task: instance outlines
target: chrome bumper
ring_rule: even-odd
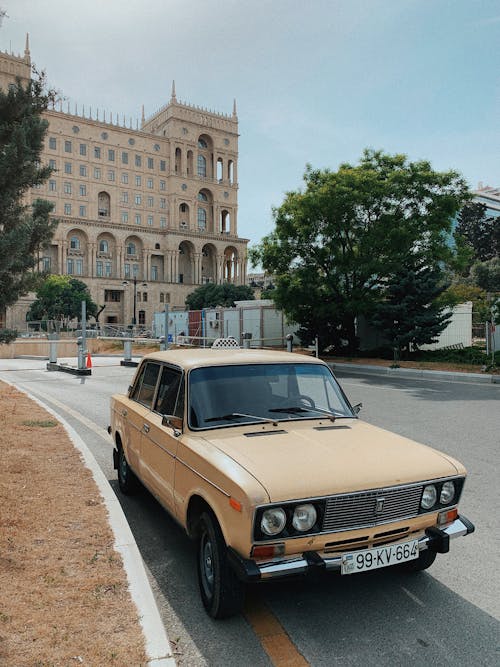
[[[251,582],[295,575],[303,575],[318,569],[334,571],[340,571],[341,567],[342,556],[337,555],[330,557],[314,551],[307,551],[299,555],[288,558],[276,559],[266,562],[259,562],[249,559],[242,559],[233,549],[229,548],[228,553],[229,562],[241,580]],[[424,534],[419,540],[419,551],[430,549],[438,553],[446,553],[449,549],[449,540],[472,533],[475,529],[474,525],[464,516],[460,516],[452,523],[442,530],[434,527],[427,529]]]

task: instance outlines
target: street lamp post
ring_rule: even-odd
[[[137,300],[137,277],[134,276],[132,284],[133,284],[133,309],[132,328],[135,329],[137,322],[136,316]],[[128,286],[130,283],[127,281],[123,281],[123,286]],[[142,286],[147,288],[147,283],[143,281]]]

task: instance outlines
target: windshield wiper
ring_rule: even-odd
[[[215,416],[204,420],[206,423],[214,421],[232,421],[241,417],[254,419],[262,421],[266,423],[270,423],[275,424],[275,420],[270,419],[263,417],[255,415],[243,413],[238,413],[234,412],[234,413],[227,414],[222,416]]]
[[[307,412],[318,412],[327,416],[333,421],[339,416],[334,413],[324,409],[315,407],[307,408],[300,406],[290,406],[288,407],[283,407],[279,408],[269,409],[269,412],[274,412],[296,414]]]

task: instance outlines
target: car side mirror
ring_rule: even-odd
[[[162,425],[167,427],[172,428],[175,437],[181,436],[183,426],[183,422],[182,418],[172,415],[163,415],[162,420]]]
[[[357,415],[358,415],[363,405],[361,402],[353,406],[353,412]]]

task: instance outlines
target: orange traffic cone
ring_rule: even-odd
[[[92,368],[92,362],[90,352],[87,352],[86,363],[86,368]]]

